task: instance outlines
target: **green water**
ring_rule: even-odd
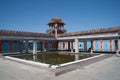
[[[14,57],[27,60],[38,62],[45,63],[53,65],[57,65],[69,62],[74,61],[75,61],[75,55],[71,54],[73,55],[69,54],[62,54],[54,53],[50,53],[48,54],[44,54],[30,55],[22,55],[12,56]],[[79,60],[82,59],[87,58],[95,55],[89,55],[85,54],[87,55],[77,55],[79,56]]]

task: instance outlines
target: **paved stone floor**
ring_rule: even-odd
[[[68,72],[64,74],[62,74],[58,76],[52,76],[54,75],[50,73],[46,70],[35,67],[30,66],[22,64],[21,64],[14,62],[2,59],[1,57],[0,60],[0,80],[120,80],[120,57],[113,56],[113,57],[108,58],[100,61],[78,69]]]

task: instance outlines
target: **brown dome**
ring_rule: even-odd
[[[66,24],[63,22],[62,21],[58,16],[56,16],[51,19],[51,20],[47,25],[54,27],[56,23],[60,26],[64,26]]]
[[[61,22],[62,20],[57,16],[54,17],[50,20],[53,22]]]

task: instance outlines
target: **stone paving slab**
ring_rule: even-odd
[[[46,70],[31,66],[18,63],[6,60],[2,58],[0,58],[0,80],[120,80],[120,57],[113,56],[113,57],[108,58],[92,64],[83,67],[66,73],[58,76],[54,76],[48,72]]]
[[[53,80],[120,80],[120,57],[116,57],[114,56],[103,60],[89,65],[79,69],[77,69],[62,75],[60,75],[54,78]]]
[[[18,63],[3,59],[0,58],[0,80],[47,80],[53,78],[54,76],[47,71],[48,70],[38,68],[36,67],[31,66]]]
[[[94,58],[83,61],[69,65],[65,66],[59,68],[54,70],[55,74],[55,75],[59,75],[70,71],[74,70],[78,68],[82,68],[83,67],[91,64],[99,61],[107,58],[113,56],[112,54],[106,54],[108,55],[104,55]]]

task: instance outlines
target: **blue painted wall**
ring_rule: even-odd
[[[97,39],[95,42],[95,51],[99,51],[99,41]]]
[[[80,49],[84,49],[84,42],[79,42],[79,47]]]
[[[25,50],[25,43],[22,43],[22,50]]]
[[[6,40],[4,43],[4,52],[7,53],[8,51],[8,42]]]
[[[115,39],[113,44],[114,46],[114,51],[116,51],[117,43],[116,45],[116,41]]]
[[[87,51],[90,47],[91,49],[91,42],[89,40],[87,43]]]
[[[65,47],[65,43],[62,43],[61,45],[61,49],[64,49]]]
[[[29,49],[32,50],[33,50],[33,43],[29,43]]]
[[[40,42],[37,42],[37,50],[41,50],[41,46]]]
[[[13,43],[13,47],[14,49],[13,48],[14,52],[17,52],[18,50],[18,43],[16,42]]]
[[[102,51],[109,51],[108,48],[108,40],[104,40],[104,50]]]

